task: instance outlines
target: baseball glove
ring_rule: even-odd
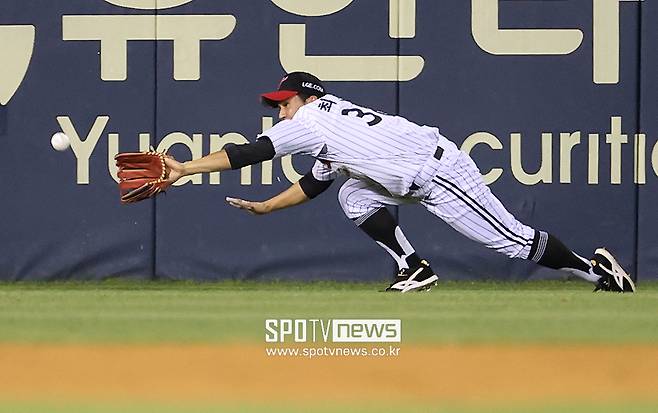
[[[172,184],[166,180],[169,173],[168,169],[165,164],[166,154],[154,151],[147,152],[132,152],[116,154],[115,158],[118,169],[119,187],[122,203],[135,203],[155,196],[161,192],[163,192]]]

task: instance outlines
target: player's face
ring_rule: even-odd
[[[288,99],[279,103],[279,108],[280,110],[279,115],[279,119],[281,120],[285,119],[289,120],[293,118],[298,109],[306,103],[297,95],[296,95]]]
[[[316,100],[318,98],[315,96],[311,96],[304,101],[302,98],[296,95],[278,104],[280,110],[279,115],[279,119],[282,120],[284,119],[291,120],[294,116],[298,109],[306,104],[310,103]]]

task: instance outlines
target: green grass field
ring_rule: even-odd
[[[642,282],[638,294],[592,293],[590,285],[580,281],[502,282],[445,282],[430,292],[406,294],[379,293],[382,284],[359,283],[223,282],[217,283],[164,282],[140,282],[111,280],[97,283],[0,283],[0,343],[29,344],[35,343],[146,344],[264,343],[264,320],[268,318],[400,318],[403,324],[403,344],[603,344],[635,344],[658,345],[658,282]],[[67,403],[35,400],[0,401],[0,412],[50,411],[55,412],[87,411],[103,413],[112,411],[133,412],[153,411],[175,413],[191,411],[254,412],[338,411],[357,412],[429,411],[468,413],[486,411],[501,412],[651,412],[658,411],[658,405],[650,401],[613,405],[595,404],[565,405],[559,402],[549,406],[493,406],[487,409],[465,406],[321,406],[311,409],[294,406],[274,406],[255,403],[245,406],[230,405],[199,407],[146,404]]]
[[[400,318],[404,323],[404,342],[459,343],[513,342],[606,343],[658,343],[658,283],[642,283],[638,294],[592,293],[589,283],[553,281],[514,283],[488,282],[447,282],[427,293],[402,294],[380,293],[381,284],[295,283],[261,283],[245,282],[201,283],[167,282],[152,283],[111,281],[98,283],[26,283],[0,284],[0,342],[110,342],[115,343],[174,342],[178,343],[244,341],[262,342],[264,335],[263,325],[266,318]]]
[[[585,413],[656,413],[656,404],[639,403],[608,404],[557,404],[539,407],[535,406],[492,406],[485,409],[474,407],[452,406],[441,406],[437,407],[398,405],[388,406],[374,406],[362,405],[356,406],[344,405],[328,407],[317,406],[313,408],[293,406],[274,407],[270,404],[233,406],[229,405],[204,407],[184,405],[176,406],[167,405],[111,404],[101,406],[92,404],[48,403],[17,403],[0,405],[0,413],[33,413],[37,412],[60,413],[121,413],[125,412],[130,413],[136,412],[143,413],[272,413],[396,413],[404,412],[409,413],[559,413],[572,412]]]

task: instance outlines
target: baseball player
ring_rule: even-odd
[[[624,271],[610,252],[603,248],[597,249],[590,261],[572,251],[553,235],[527,226],[510,214],[484,183],[479,170],[469,155],[461,151],[435,127],[421,126],[399,116],[389,115],[348,101],[327,93],[321,81],[309,73],[293,72],[282,78],[278,90],[260,95],[263,103],[279,110],[280,122],[259,136],[254,143],[230,146],[199,159],[183,163],[168,158],[165,163],[170,170],[168,180],[172,183],[186,175],[240,168],[289,154],[308,155],[316,159],[312,169],[297,182],[276,196],[261,202],[227,198],[228,204],[255,214],[265,214],[300,204],[314,198],[327,189],[340,174],[347,177],[339,192],[339,202],[347,217],[393,257],[400,270],[386,290],[400,292],[429,289],[437,283],[438,277],[427,261],[421,258],[385,206],[419,203],[465,236],[509,257],[531,260],[543,266],[573,274],[595,284],[595,290],[635,292],[634,280]]]

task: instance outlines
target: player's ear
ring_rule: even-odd
[[[318,97],[313,95],[310,95],[304,102],[304,104],[308,104],[313,102],[318,99]]]

